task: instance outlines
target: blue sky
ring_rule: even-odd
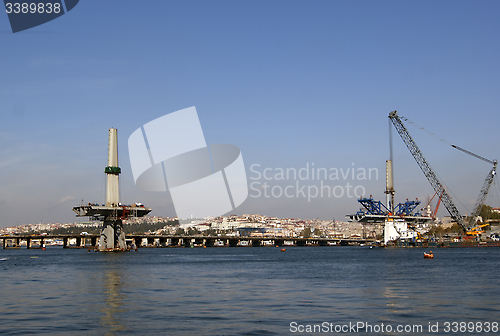
[[[81,202],[103,202],[108,128],[118,128],[123,202],[142,202],[154,208],[152,215],[175,216],[169,195],[145,192],[135,188],[128,160],[127,139],[134,130],[157,117],[191,106],[196,106],[207,143],[227,143],[240,147],[249,178],[252,163],[264,168],[300,168],[313,163],[320,168],[378,168],[379,180],[351,181],[377,198],[384,199],[385,161],[389,156],[387,114],[393,110],[449,141],[491,159],[500,158],[498,146],[500,60],[500,3],[491,1],[153,1],[131,2],[89,0],[80,2],[69,14],[30,30],[12,34],[6,14],[0,16],[0,143],[0,227],[29,223],[82,221],[70,209]],[[409,124],[408,128],[432,166],[464,206],[458,205],[463,213],[471,210],[490,166],[453,149]],[[258,213],[271,216],[340,220],[359,209],[355,198],[279,198],[249,197],[234,213]],[[393,131],[396,200],[426,198],[434,193],[398,136]],[[290,181],[269,181],[270,185],[287,185]],[[500,206],[498,197],[492,194],[491,205]],[[333,187],[350,181],[326,181]]]

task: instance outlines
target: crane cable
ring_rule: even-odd
[[[450,142],[444,139],[439,137],[433,133],[421,126],[403,116],[399,116],[400,118],[401,119],[405,121],[409,124],[427,133],[442,142],[448,145],[453,147],[454,145]],[[434,172],[437,176],[448,192],[450,192],[457,201],[464,207],[467,212],[471,212],[469,210],[460,200],[451,190],[444,182],[442,178],[434,171]]]
[[[494,182],[497,187],[497,198],[499,206],[500,206],[500,186],[497,182],[496,184],[496,180],[494,180]]]
[[[400,116],[401,120],[402,119],[413,126],[429,134],[437,139],[442,142],[456,149],[472,156],[489,163],[492,164],[496,164],[498,160],[491,160],[474,153],[461,147],[457,146],[446,140],[442,138],[440,138],[433,133],[423,127],[420,126],[403,116]]]
[[[102,174],[101,188],[100,190],[99,203],[104,204],[106,204],[106,174]],[[102,203],[100,202],[103,201]]]
[[[493,182],[493,183],[495,187],[496,186],[496,190],[493,186],[493,190],[495,191],[496,197],[499,205],[500,207],[500,186],[497,182],[496,184],[496,178]],[[493,196],[490,197],[493,198]],[[492,203],[493,205],[493,202]]]
[[[433,133],[421,126],[403,116],[399,116],[400,118],[413,126],[425,132],[434,137],[440,141],[450,146],[452,146],[454,145],[450,142],[444,139],[439,137]]]
[[[497,204],[500,204],[500,187],[498,183],[496,183],[496,178],[493,182],[493,184],[491,192],[489,193],[488,194],[484,203],[482,204],[485,205],[490,202],[492,202],[490,204],[494,205],[494,202],[497,201]],[[493,206],[490,207],[493,209]],[[485,220],[483,217],[483,221]],[[496,198],[496,200],[495,201],[495,196]]]

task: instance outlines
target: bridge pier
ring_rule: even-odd
[[[147,242],[147,245],[148,247],[153,245],[154,243],[154,238],[150,237],[148,237],[146,238]]]
[[[190,247],[192,244],[192,239],[189,238],[185,239],[183,237],[183,243],[184,247]]]
[[[100,236],[99,241],[98,247],[99,251],[124,251],[126,248],[125,237],[125,233],[123,229],[123,224],[121,219],[116,219],[116,216],[108,216],[103,222],[103,229]],[[116,178],[116,182],[118,181]]]
[[[257,239],[252,239],[251,242],[251,246],[254,247],[260,247],[261,245],[261,240]]]
[[[4,241],[3,246],[4,249],[15,248],[20,248],[20,238],[13,238],[7,239],[9,238],[3,238]],[[8,242],[12,243],[11,244],[11,246],[8,246]]]
[[[162,237],[160,238],[159,239],[159,243],[161,247],[167,247],[167,239],[166,237]]]
[[[133,237],[132,238],[132,244],[134,244],[136,248],[142,247],[141,246],[141,238],[136,236],[135,236]]]

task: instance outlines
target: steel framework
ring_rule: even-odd
[[[479,215],[483,203],[488,193],[496,172],[497,160],[492,161],[455,145],[450,145],[454,148],[491,164],[494,165],[488,174],[481,190],[468,224],[466,222],[437,176],[426,160],[422,153],[404,125],[396,111],[392,111],[388,116],[407,147],[435,191],[437,193],[441,193],[441,199],[443,203],[453,219],[461,226],[466,233],[470,233],[472,228],[475,224],[475,218]]]
[[[397,111],[392,111],[389,115],[390,119],[407,147],[431,185],[436,192],[442,191],[442,201],[451,216],[467,233],[468,227],[459,211],[456,207],[453,201],[433,170],[428,163],[422,153],[397,114]]]

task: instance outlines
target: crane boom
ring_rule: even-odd
[[[399,117],[396,110],[389,113],[389,117],[405,144],[410,151],[417,163],[435,191],[436,192],[442,192],[442,202],[454,220],[462,227],[465,232],[469,231],[468,227],[462,216],[444,187],[433,170],[427,162],[425,158]]]
[[[491,169],[486,178],[477,200],[473,210],[470,217],[469,226],[471,228],[475,225],[475,221],[478,215],[480,214],[482,206],[487,195],[496,173],[497,160],[490,160],[483,157],[460,147],[455,145],[451,145],[452,147],[470,155],[493,165],[492,169]],[[474,229],[470,229],[469,233],[475,230]]]
[[[488,174],[481,190],[473,211],[470,218],[470,227],[471,227],[475,225],[475,220],[479,214],[480,214],[483,203],[489,191],[491,185],[493,181],[496,174],[496,170],[497,160],[493,161],[492,160],[493,166],[489,173]]]
[[[494,164],[496,167],[497,161],[495,160],[493,161],[485,158],[481,156],[471,152],[467,150],[455,145],[451,145],[452,147],[470,155],[486,162],[491,163],[489,164]]]

